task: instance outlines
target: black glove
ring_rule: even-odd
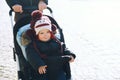
[[[63,65],[65,63],[70,61],[71,59],[72,58],[68,55],[64,55],[66,56],[52,56],[48,57],[45,61],[47,64],[56,65]]]

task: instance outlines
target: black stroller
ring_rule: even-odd
[[[14,55],[14,59],[18,64],[18,80],[34,80],[33,78],[34,76],[31,70],[33,70],[30,68],[32,68],[28,61],[27,60],[25,52],[25,46],[21,45],[21,41],[20,40],[23,32],[28,31],[26,30],[30,29],[30,26],[31,16],[27,16],[23,18],[17,22],[16,22],[14,26],[13,27],[13,22],[12,24],[13,30],[14,45],[13,49]],[[62,30],[59,26],[55,19],[53,17],[52,13],[53,13],[52,9],[48,7],[47,9],[48,9],[51,14],[51,16],[49,16],[47,15],[51,21],[51,23],[55,24],[57,28],[57,32],[56,35],[59,36],[59,40],[65,44],[63,44],[64,46],[64,50],[66,47],[64,37]],[[71,77],[70,67],[69,63],[68,63],[65,68],[69,71],[68,76],[69,77]],[[12,18],[12,11],[11,9],[9,13],[10,17]],[[12,22],[12,20],[11,18],[11,22]]]

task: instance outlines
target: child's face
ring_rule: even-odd
[[[49,30],[48,29],[45,29],[41,30],[38,34],[38,39],[45,42],[49,40],[50,40],[51,36],[51,34]]]

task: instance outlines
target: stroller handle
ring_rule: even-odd
[[[9,16],[12,16],[13,9],[12,11],[12,8],[9,12]]]
[[[51,15],[53,12],[53,10],[49,7],[46,8],[50,11]]]
[[[45,8],[48,9],[51,14],[53,13],[53,10],[49,7]],[[12,12],[14,12],[12,8],[9,12],[9,16],[12,16]],[[25,11],[28,9],[24,9],[24,10],[27,14],[28,11]]]

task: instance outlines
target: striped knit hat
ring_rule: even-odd
[[[46,16],[44,16],[39,12],[41,11],[35,11],[32,13],[32,17],[31,26],[35,31],[37,36],[39,32],[40,31],[44,29],[47,29],[51,31],[52,31],[52,28],[50,27],[52,27],[50,19]]]

